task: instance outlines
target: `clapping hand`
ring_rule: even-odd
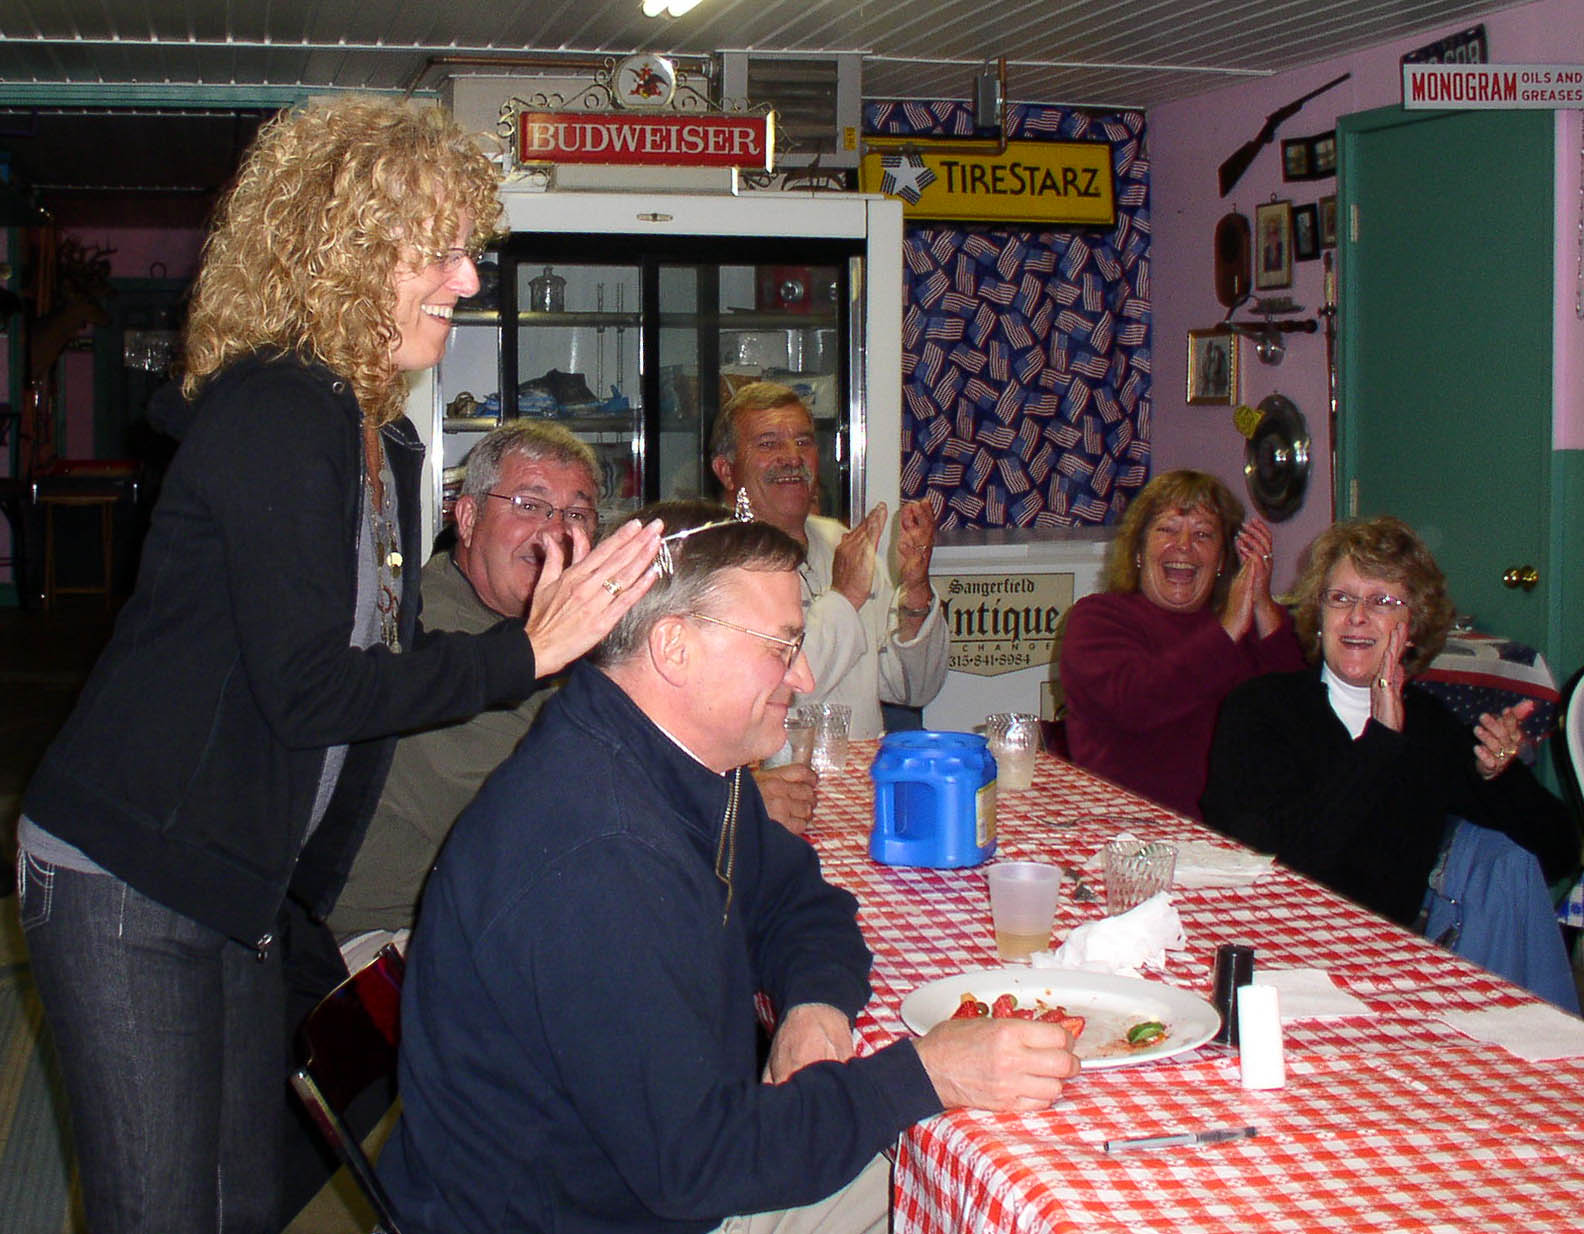
[[[1408,627],[1407,622],[1399,622],[1392,627],[1385,640],[1381,659],[1370,685],[1371,718],[1396,732],[1402,731],[1404,721],[1403,688],[1405,680],[1402,657],[1407,645]]]
[[[1536,705],[1533,699],[1528,699],[1506,708],[1498,716],[1482,713],[1475,728],[1476,743],[1474,749],[1478,772],[1483,779],[1491,780],[1505,772],[1520,754],[1524,740],[1522,723],[1533,711]]]
[[[1235,537],[1234,546],[1240,565],[1239,575],[1247,574],[1248,600],[1250,615],[1260,637],[1268,637],[1281,626],[1282,610],[1272,597],[1271,586],[1273,574],[1274,542],[1270,526],[1257,516],[1242,526]]]
[[[883,501],[870,510],[867,516],[843,536],[834,551],[832,567],[832,588],[846,597],[856,610],[861,610],[872,592],[877,548],[887,519],[887,508]]]

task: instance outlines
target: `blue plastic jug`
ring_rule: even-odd
[[[942,868],[973,866],[988,860],[996,850],[995,811],[996,764],[983,736],[962,732],[908,731],[886,735],[869,771],[875,786],[874,824],[869,845],[872,859],[885,864]]]

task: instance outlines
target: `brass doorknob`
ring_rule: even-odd
[[[1539,573],[1533,566],[1527,564],[1520,567],[1511,567],[1506,570],[1502,577],[1503,584],[1510,589],[1516,589],[1521,587],[1526,591],[1532,591],[1539,580]]]

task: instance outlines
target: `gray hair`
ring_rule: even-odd
[[[666,535],[712,523],[722,524],[668,544],[673,565],[670,575],[663,575],[586,657],[598,667],[611,667],[632,657],[644,647],[655,624],[664,618],[711,610],[718,593],[720,575],[731,568],[770,572],[796,570],[804,561],[804,551],[797,541],[767,522],[736,522],[727,508],[702,500],[656,502],[634,513],[629,519],[644,522],[660,518]]]
[[[797,406],[807,412],[808,408],[794,389],[782,384],[766,381],[748,383],[738,390],[718,412],[712,426],[709,450],[711,459],[735,457],[738,447],[737,420],[740,415],[787,406]]]
[[[506,458],[514,455],[531,462],[548,462],[586,468],[594,482],[596,498],[600,489],[601,470],[596,456],[591,447],[560,424],[532,419],[522,419],[510,422],[492,431],[470,450],[466,459],[466,472],[460,494],[479,501],[497,486]]]

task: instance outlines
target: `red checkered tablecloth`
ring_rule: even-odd
[[[1161,1063],[1088,1073],[1070,1082],[1060,1103],[1040,1116],[956,1111],[922,1122],[902,1139],[895,1168],[896,1234],[1197,1231],[1556,1231],[1584,1228],[1584,1059],[1535,1064],[1469,1039],[1429,1018],[1437,1011],[1528,1002],[1528,994],[1280,867],[1252,887],[1174,891],[1190,946],[1155,977],[1208,996],[1213,952],[1223,941],[1253,944],[1259,968],[1322,967],[1379,1015],[1292,1024],[1286,1028],[1287,1085],[1281,1090],[1249,1093],[1240,1088],[1236,1058],[1211,1046]],[[859,897],[861,927],[874,954],[873,998],[858,1022],[860,1049],[873,1049],[905,1033],[900,1002],[917,985],[967,969],[997,965],[984,869],[938,870],[882,866],[866,855],[873,801],[867,770],[877,745],[855,742],[848,769],[822,778],[816,824],[810,831],[828,879]],[[1041,755],[1032,790],[999,795],[997,856],[1083,863],[1123,827],[1158,838],[1228,840],[1056,759]],[[1252,1141],[1109,1156],[1100,1149],[1104,1139],[1243,1125],[1260,1128]],[[1056,934],[1102,914],[1102,906],[1063,900]]]

